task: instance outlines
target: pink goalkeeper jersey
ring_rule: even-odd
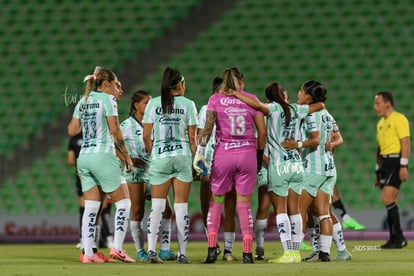
[[[207,111],[215,111],[216,113],[215,155],[238,152],[252,151],[256,151],[256,142],[254,117],[260,113],[243,102],[234,96],[229,96],[220,93],[216,93],[210,97],[208,104]],[[252,98],[256,98],[256,96],[244,91],[239,91],[242,93]]]

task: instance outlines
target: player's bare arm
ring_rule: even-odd
[[[202,146],[206,146],[206,145],[209,140],[215,124],[217,115],[215,111],[212,111],[208,110],[206,114],[206,123],[199,141],[199,145]]]

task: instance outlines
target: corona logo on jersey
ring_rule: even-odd
[[[227,106],[231,104],[243,104],[245,103],[240,100],[241,99],[230,97],[225,97],[220,99],[220,104],[224,106]]]
[[[185,110],[181,108],[174,108],[168,113],[171,114],[176,114],[183,115],[185,114]],[[161,107],[157,107],[156,110],[156,114],[159,115],[163,115],[163,112]]]

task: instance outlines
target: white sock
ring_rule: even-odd
[[[114,222],[114,245],[113,245],[116,250],[122,250],[122,248],[128,228],[128,224],[130,216],[131,202],[129,198],[127,199],[122,199],[116,202],[115,203],[116,211],[115,209]]]
[[[259,247],[264,248],[264,236],[266,231],[267,223],[267,219],[256,219],[255,224],[255,234],[256,246]]]
[[[285,213],[280,214],[276,215],[276,222],[281,242],[282,242],[283,247],[284,251],[288,251],[292,250],[291,245],[292,247],[291,240],[291,224],[288,215]]]
[[[320,250],[320,229],[319,218],[316,216],[312,216],[312,218],[314,222],[314,227],[312,228],[311,237],[311,241],[313,249],[311,250],[314,252],[319,252]]]
[[[346,248],[345,241],[343,235],[341,224],[339,222],[334,225],[333,226],[333,240],[335,244],[337,247],[338,251],[344,251]]]
[[[232,252],[234,241],[235,243],[235,232],[224,232],[224,246],[225,250]]]
[[[325,235],[321,234],[320,237],[320,251],[327,253],[330,253],[330,249],[332,241],[332,236]]]
[[[110,235],[106,237],[107,241],[107,244],[108,248],[112,248],[114,245],[114,240],[112,235]]]
[[[144,239],[143,222],[141,221],[131,221],[130,224],[130,229],[132,238],[137,252],[143,249],[144,249]]]
[[[147,226],[147,233],[148,251],[156,251],[156,244],[158,237],[158,233],[160,226],[162,215],[165,209],[166,199],[164,198],[152,198],[151,201],[151,211],[148,217]]]
[[[100,205],[100,201],[89,200],[85,200],[85,208],[82,220],[82,230],[81,228],[82,236],[82,246],[85,255],[91,257],[95,254],[93,252],[95,233],[95,226],[96,220]]]
[[[159,231],[161,234],[159,235],[160,245],[160,250],[170,250],[171,234],[171,218],[167,219],[162,218],[160,229]]]
[[[186,249],[188,241],[189,231],[189,222],[188,207],[188,203],[174,203],[174,208],[176,215],[177,234],[178,240],[179,250],[179,254],[186,255]]]
[[[293,248],[293,250],[299,251],[300,249],[301,240],[302,226],[302,217],[300,214],[296,214],[289,217],[291,225],[291,236]]]

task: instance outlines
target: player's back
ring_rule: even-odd
[[[255,126],[254,118],[258,112],[234,96],[230,96],[220,93],[216,93],[210,97],[207,110],[216,111],[216,146],[215,148],[216,152],[237,151],[254,150],[256,149]],[[249,93],[242,91],[242,92],[251,97],[256,97]]]

